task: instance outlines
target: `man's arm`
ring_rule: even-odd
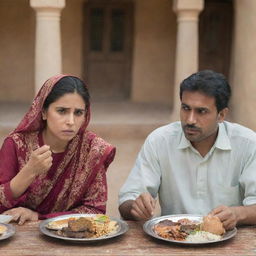
[[[123,219],[128,220],[134,220],[134,218],[131,213],[132,204],[133,204],[135,200],[128,200],[126,201],[119,206],[119,211]]]
[[[135,200],[128,200],[123,203],[119,206],[119,210],[121,215],[124,219],[137,220],[147,220],[151,218],[154,214],[155,207],[156,203],[156,200],[149,194],[151,193],[143,193]]]
[[[228,230],[233,229],[235,226],[240,225],[252,225],[256,224],[256,204],[248,206],[233,206],[235,207],[220,206],[212,210],[211,214],[218,217],[221,221],[222,222],[225,229]]]

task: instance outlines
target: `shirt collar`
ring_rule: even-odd
[[[218,148],[222,150],[231,150],[231,146],[229,137],[228,136],[227,132],[225,128],[224,123],[220,123],[219,125],[219,129],[217,138],[214,145],[212,146]],[[181,138],[178,147],[178,149],[184,149],[192,146],[189,140],[187,140],[185,136],[183,130],[181,133]]]

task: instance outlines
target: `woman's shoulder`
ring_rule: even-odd
[[[106,141],[106,140],[99,136],[95,133],[91,131],[86,131],[84,135],[84,139],[90,142],[91,147],[94,148],[114,148],[114,146],[110,143]]]

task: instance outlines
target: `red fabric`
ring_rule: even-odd
[[[35,98],[29,110],[18,126],[5,140],[0,152],[0,213],[11,208],[22,206],[38,212],[41,219],[56,216],[73,212],[80,213],[105,213],[106,209],[107,194],[106,171],[110,163],[114,160],[115,148],[91,132],[86,130],[90,119],[90,107],[87,109],[85,121],[77,134],[68,144],[65,152],[60,154],[53,154],[53,165],[47,173],[39,175],[19,198],[14,199],[10,188],[10,181],[24,166],[29,158],[31,151],[43,145],[41,133],[44,127],[44,122],[41,116],[43,103],[57,81],[66,75],[60,75],[51,78],[45,82]]]

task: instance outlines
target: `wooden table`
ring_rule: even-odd
[[[202,246],[190,246],[178,245],[152,238],[143,232],[142,223],[129,221],[129,231],[125,234],[119,237],[95,243],[77,243],[51,238],[46,236],[41,233],[38,227],[39,222],[29,223],[22,226],[16,226],[16,234],[12,237],[8,239],[0,241],[0,256],[30,256],[37,255],[50,256],[57,255],[61,256],[116,255],[120,256],[123,255],[180,255],[240,255],[245,256],[256,255],[256,226],[238,228],[238,234],[233,238],[223,242]]]

